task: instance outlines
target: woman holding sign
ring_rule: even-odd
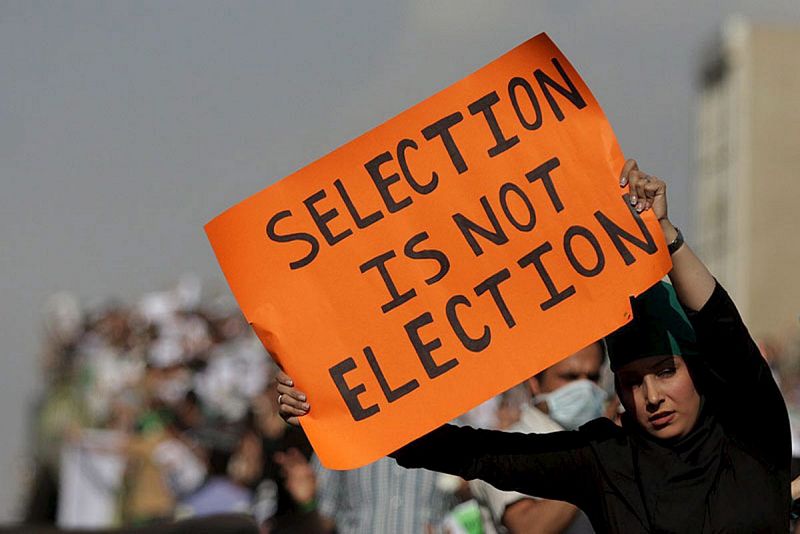
[[[606,419],[597,419],[575,431],[543,435],[506,433],[445,425],[391,454],[402,466],[447,472],[469,479],[480,478],[501,489],[513,490],[549,499],[568,501],[584,510],[598,533],[672,532],[677,533],[724,532],[787,532],[790,508],[790,432],[785,404],[766,364],[728,296],[668,219],[665,182],[641,172],[635,161],[629,159],[621,173],[620,187],[630,186],[630,202],[638,212],[652,209],[662,227],[674,263],[669,275],[672,285],[659,283],[632,301],[634,320],[606,338],[616,389],[625,410],[621,428]],[[288,419],[307,413],[300,393],[287,384],[280,384],[282,414]]]

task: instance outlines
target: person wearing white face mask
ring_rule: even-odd
[[[555,421],[565,430],[574,430],[585,423],[603,415],[607,393],[598,383],[600,376],[600,368],[604,360],[604,351],[602,343],[594,343],[539,373],[527,381],[532,394],[535,406]]]
[[[583,424],[603,415],[607,393],[597,384],[604,359],[604,347],[599,343],[594,343],[539,373],[525,382],[532,396],[531,401],[522,407],[520,420],[506,431],[544,433],[576,429]],[[499,490],[484,481],[476,479],[469,482],[470,489],[480,505],[485,534],[555,533],[586,534],[594,532],[586,516],[576,507],[565,502],[541,499],[515,492]]]

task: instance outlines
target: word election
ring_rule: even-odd
[[[466,106],[466,113],[457,110],[420,129],[421,139],[403,138],[396,143],[395,147],[369,159],[363,166],[381,200],[380,208],[357,206],[340,177],[333,181],[333,192],[325,188],[315,191],[302,201],[304,208],[316,229],[298,228],[295,217],[300,215],[288,208],[274,214],[266,224],[266,234],[271,241],[278,243],[305,243],[306,253],[289,262],[290,270],[301,269],[311,264],[321,251],[321,241],[331,247],[354,235],[354,232],[371,226],[391,214],[396,213],[413,204],[413,195],[428,195],[436,190],[440,181],[440,174],[450,173],[463,174],[469,170],[469,154],[464,154],[459,145],[459,124],[469,120],[483,121],[489,129],[494,144],[486,149],[489,158],[494,158],[520,143],[519,136],[510,132],[515,129],[538,130],[545,120],[540,98],[544,98],[550,111],[557,121],[563,121],[566,116],[561,106],[565,104],[580,110],[588,105],[556,57],[551,62],[555,71],[548,74],[537,68],[533,73],[533,82],[521,77],[513,77],[508,80],[503,97],[507,98],[514,110],[518,122],[501,126],[493,107],[502,100],[496,91],[487,93]],[[447,154],[452,169],[413,169],[409,162],[409,153],[428,149],[428,142],[441,144]],[[404,180],[409,189],[405,195],[399,194],[396,184]],[[346,216],[340,211],[342,207],[346,212]]]
[[[616,254],[627,267],[638,260],[632,251],[638,250],[646,255],[656,254],[656,240],[630,203],[627,194],[622,196],[631,218],[617,222],[600,210],[594,211],[592,225],[570,225],[564,232],[562,242],[543,241],[509,265],[476,283],[469,291],[450,296],[441,310],[425,310],[403,325],[406,337],[420,366],[416,367],[421,375],[394,386],[385,374],[374,348],[368,344],[361,350],[374,380],[372,387],[378,386],[387,404],[393,403],[418,388],[423,377],[432,380],[459,366],[458,350],[480,353],[490,347],[495,328],[510,330],[517,326],[517,319],[506,298],[510,285],[515,285],[513,290],[541,294],[543,288],[548,296],[537,305],[544,313],[576,294],[576,286],[568,282],[570,277],[593,278],[604,271],[608,254]],[[497,197],[500,210],[484,195],[480,200],[487,223],[480,224],[457,213],[451,216],[475,257],[483,254],[486,246],[500,247],[510,242],[509,232],[512,228],[525,235],[536,227],[534,203],[526,192],[511,181],[500,185]],[[405,260],[392,249],[361,264],[360,272],[378,271],[391,299],[380,307],[385,315],[417,295],[415,288],[400,290],[391,275],[390,261],[433,261],[438,271],[423,282],[432,286],[446,277],[452,266],[446,252],[429,245],[422,247],[431,237],[425,232],[420,232],[409,239],[402,248]],[[329,368],[329,374],[355,422],[360,421],[380,412],[379,404],[363,405],[358,398],[369,390],[366,383],[350,384],[345,375],[360,368],[354,357],[349,356]],[[553,177],[561,165],[557,158],[552,158],[525,174],[529,184],[542,183],[553,217],[565,213],[565,208]],[[421,330],[435,322],[434,313],[442,314],[453,336],[451,341],[460,344],[462,348],[447,346],[441,337],[426,336]],[[551,272],[547,266],[552,254],[564,254],[573,272]],[[526,216],[508,209],[508,195],[513,191],[527,209]],[[464,323],[474,325],[476,320],[485,323],[469,333]],[[468,322],[463,319],[471,308],[479,308]],[[604,250],[598,235],[603,236],[602,242],[610,242],[609,250]],[[396,347],[388,357],[393,359],[401,350]],[[527,302],[535,303],[534,298],[527,298]]]

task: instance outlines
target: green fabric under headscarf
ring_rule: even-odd
[[[606,337],[606,341],[611,367],[614,372],[628,363],[642,358],[659,355],[679,355],[684,356],[697,354],[696,341],[694,330],[677,298],[676,294],[672,286],[661,281],[631,301],[633,320]]]

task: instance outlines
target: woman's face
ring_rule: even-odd
[[[683,357],[675,355],[663,355],[643,358],[626,364],[616,372],[616,378],[619,397],[626,411],[633,415],[640,426],[652,436],[662,439],[671,439],[685,436],[691,431],[697,420],[700,407],[700,398]]]

